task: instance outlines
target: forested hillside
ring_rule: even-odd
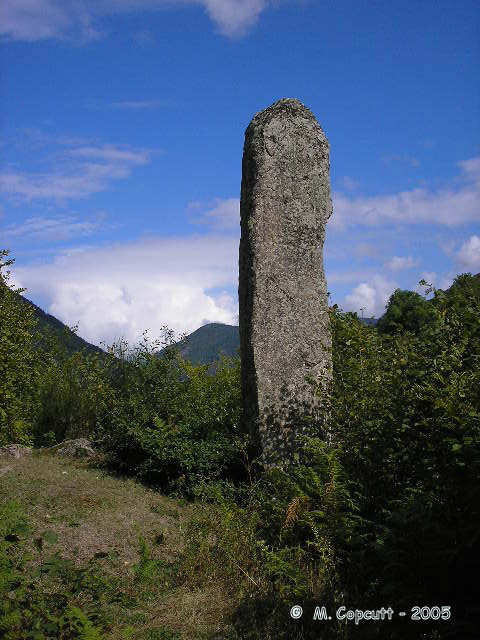
[[[33,309],[34,314],[37,324],[34,331],[34,335],[36,343],[40,348],[46,348],[46,342],[45,337],[52,334],[60,341],[69,355],[80,351],[82,352],[102,355],[105,353],[101,348],[91,344],[79,336],[66,325],[59,320],[54,316],[45,312],[32,302],[23,296],[17,294],[21,302],[29,306]]]
[[[18,303],[33,311],[33,316],[36,322],[33,332],[34,341],[33,342],[38,348],[45,349],[48,345],[49,336],[53,337],[55,341],[59,341],[69,355],[79,351],[86,353],[96,353],[100,355],[104,353],[102,349],[87,342],[54,316],[45,312],[39,307],[19,293],[12,291],[12,294]],[[4,280],[0,276],[0,287],[6,287]]]
[[[209,364],[219,360],[222,355],[229,357],[235,357],[239,356],[240,343],[238,326],[218,323],[210,323],[201,327],[176,344],[181,356],[193,364]],[[374,319],[366,318],[359,321],[368,326],[375,326],[377,321]]]

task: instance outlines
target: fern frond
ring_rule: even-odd
[[[287,508],[286,514],[284,522],[282,526],[282,530],[289,528],[295,523],[299,516],[307,510],[310,504],[310,497],[303,495],[301,496],[295,496],[290,502]]]

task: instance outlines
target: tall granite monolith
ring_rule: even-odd
[[[241,236],[239,258],[239,320],[243,410],[243,420],[261,447],[264,465],[282,467],[299,460],[300,435],[325,435],[326,419],[325,394],[315,392],[315,384],[326,393],[331,379],[331,340],[326,283],[323,264],[323,250],[326,223],[332,212],[329,173],[329,145],[323,130],[310,110],[296,99],[281,99],[265,110],[257,113],[246,130],[242,166],[241,205]]]

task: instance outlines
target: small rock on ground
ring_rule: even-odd
[[[79,438],[77,439],[66,440],[58,444],[48,448],[47,451],[60,455],[68,456],[78,458],[89,458],[95,456],[96,452],[89,440],[85,438]]]
[[[32,453],[32,448],[30,447],[15,443],[0,447],[0,455],[5,455],[13,457],[18,459],[24,456]]]

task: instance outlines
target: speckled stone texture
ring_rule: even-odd
[[[281,466],[299,461],[299,435],[321,435],[327,419],[320,396],[316,396],[306,377],[322,384],[327,391],[331,377],[331,342],[326,283],[323,265],[323,249],[326,223],[332,212],[329,175],[329,144],[322,129],[312,113],[297,99],[282,99],[265,110],[257,113],[246,130],[242,167],[241,204],[241,236],[239,258],[239,319],[243,406],[243,421],[257,438],[266,468]]]

